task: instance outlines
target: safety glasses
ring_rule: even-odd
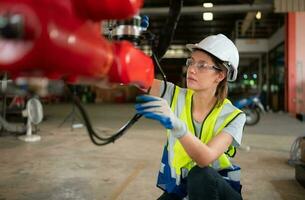
[[[210,65],[203,61],[195,62],[192,58],[188,58],[186,61],[186,65],[189,69],[190,66],[195,66],[198,70],[199,71],[214,70],[221,71],[223,70],[218,67],[213,65]]]

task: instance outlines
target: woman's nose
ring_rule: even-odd
[[[188,72],[194,74],[196,74],[196,67],[192,65],[188,67]]]

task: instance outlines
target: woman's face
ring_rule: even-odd
[[[216,88],[219,82],[225,78],[224,72],[220,71],[218,67],[216,66],[211,57],[207,54],[201,51],[197,50],[196,50],[192,52],[190,57],[187,61],[187,86],[188,88],[196,91],[201,90],[215,89],[216,91]]]

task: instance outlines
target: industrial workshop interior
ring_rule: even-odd
[[[0,187],[0,200],[224,200],[305,200],[305,0],[87,0],[0,0]]]

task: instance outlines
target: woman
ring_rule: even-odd
[[[161,81],[155,80],[149,95],[139,96],[137,99],[139,103],[135,106],[138,114],[139,113],[148,118],[160,121],[163,126],[168,129],[167,140],[164,150],[157,185],[165,192],[158,200],[166,200],[187,199],[191,200],[216,199],[242,199],[240,192],[239,176],[240,168],[236,166],[232,165],[228,157],[235,155],[235,147],[240,145],[245,118],[244,114],[232,105],[230,101],[226,99],[227,93],[227,81],[235,81],[237,74],[237,70],[239,59],[238,51],[232,41],[222,34],[208,36],[198,44],[189,44],[186,46],[191,52],[190,57],[186,60],[187,72],[187,89],[180,88],[168,82],[166,94],[163,98],[159,98],[160,94],[164,87]]]

